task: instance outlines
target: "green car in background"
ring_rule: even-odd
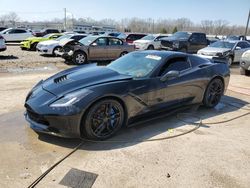
[[[39,42],[55,39],[63,35],[64,34],[59,33],[55,33],[53,34],[48,34],[42,37],[32,37],[28,38],[20,43],[20,46],[22,50],[34,50],[35,52],[36,48],[36,47]]]

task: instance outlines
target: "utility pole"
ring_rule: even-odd
[[[64,28],[65,32],[67,28],[67,21],[66,12],[66,8],[64,8]]]
[[[245,31],[245,35],[244,35],[246,39],[248,28],[250,16],[250,8],[249,11],[247,22]]]

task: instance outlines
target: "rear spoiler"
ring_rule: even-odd
[[[213,57],[213,58],[209,60],[213,63],[221,63],[228,64],[228,59],[226,58],[221,58]]]

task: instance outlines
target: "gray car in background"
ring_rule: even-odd
[[[76,64],[84,64],[88,62],[89,61],[114,60],[126,54],[135,50],[135,49],[134,45],[129,45],[125,42],[118,38],[113,37],[109,36],[91,35],[89,36],[84,38],[80,40],[77,44],[69,45],[67,50],[63,51],[62,53],[58,53],[63,59],[71,61]]]
[[[210,59],[218,58],[219,59],[226,59],[228,60],[228,64],[229,66],[234,62],[240,62],[241,57],[244,52],[250,49],[250,43],[246,41],[232,40],[222,40],[213,43],[207,47],[204,48],[198,51],[197,54],[202,57],[204,57]]]

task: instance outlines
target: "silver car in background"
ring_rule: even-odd
[[[250,73],[250,50],[246,50],[248,51],[244,52],[241,58],[240,63],[240,74],[242,75],[246,75]]]
[[[197,54],[202,57],[204,57],[210,59],[216,58],[221,59],[226,59],[228,60],[228,64],[229,66],[234,62],[240,62],[241,57],[244,52],[250,49],[250,43],[246,41],[232,40],[222,40],[213,43],[207,47],[204,48],[198,51]]]

